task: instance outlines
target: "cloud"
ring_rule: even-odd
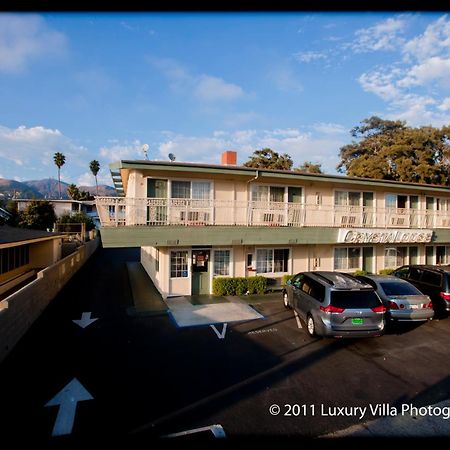
[[[145,156],[142,150],[142,144],[138,139],[130,143],[128,142],[121,143],[117,141],[113,141],[111,146],[107,147],[100,147],[100,156],[109,162],[114,162],[123,159],[144,159]],[[150,156],[151,148],[148,153]]]
[[[292,68],[288,65],[276,64],[269,70],[268,75],[269,79],[274,83],[277,89],[283,92],[294,93],[299,93],[304,91],[303,86],[301,82],[296,75]]]
[[[176,93],[181,94],[192,93],[193,97],[204,102],[229,101],[235,100],[245,95],[243,88],[236,84],[227,82],[222,78],[205,74],[194,74],[185,67],[174,60],[169,58],[148,58],[149,62],[168,78],[170,87]]]
[[[78,186],[95,186],[95,178],[91,172],[85,172],[79,176],[75,184]],[[109,171],[108,167],[102,167],[97,175],[97,180],[99,185],[103,184],[110,185],[112,184],[112,180],[110,171]],[[96,191],[92,191],[92,193],[94,192]]]
[[[439,110],[444,111],[449,110],[450,108],[450,97],[446,97],[438,107]]]
[[[398,18],[389,18],[371,27],[357,30],[355,33],[355,40],[344,46],[358,53],[363,53],[384,50],[395,50],[405,41],[399,35],[405,31],[406,21]]]
[[[298,52],[293,55],[296,60],[302,63],[310,63],[310,62],[319,60],[323,59],[327,59],[327,57],[326,53],[322,52],[308,51],[304,52]]]
[[[410,69],[405,77],[397,82],[400,87],[421,86],[432,82],[434,83],[439,82],[445,87],[450,87],[450,58],[445,59],[438,56],[434,56],[425,60],[422,64],[415,65]]]
[[[293,158],[295,167],[304,162],[312,159],[317,163],[322,164],[324,170],[330,173],[335,173],[335,167],[339,160],[338,156],[339,148],[348,142],[340,138],[314,138],[311,132],[305,132],[295,128],[286,129],[271,129],[263,130],[247,129],[231,132],[218,130],[208,136],[189,136],[180,134],[170,133],[167,139],[158,145],[159,157],[163,160],[167,160],[168,153],[174,153],[179,161],[184,161],[213,164],[220,164],[220,154],[226,150],[234,150],[238,152],[239,163],[244,163],[254,150],[269,147],[280,153],[288,153]]]
[[[6,14],[0,14],[0,72],[15,73],[25,70],[32,61],[50,56],[61,56],[67,51],[67,41],[66,36],[62,33],[49,28],[42,17],[35,15],[28,15]]]
[[[313,124],[313,129],[320,132],[324,134],[340,134],[347,133],[348,131],[345,127],[339,124],[333,123],[318,123],[314,125]]]

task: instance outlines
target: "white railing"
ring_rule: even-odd
[[[355,206],[315,205],[299,203],[210,200],[175,199],[102,197],[96,197],[97,209],[101,223],[103,227],[147,225],[152,226],[175,225],[193,226],[206,225],[272,226],[317,227],[402,228],[450,228],[450,212],[440,211],[390,208],[386,209]]]

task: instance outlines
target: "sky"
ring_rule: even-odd
[[[340,147],[353,141],[349,131],[364,119],[376,115],[385,119],[404,120],[410,126],[430,125],[440,127],[450,123],[450,15],[443,12],[394,12],[381,13],[354,12],[166,13],[0,13],[0,177],[19,181],[58,177],[52,154],[61,151],[67,158],[61,172],[62,180],[79,185],[94,185],[94,179],[89,170],[89,162],[94,159],[100,161],[99,183],[113,185],[107,164],[122,159],[144,159],[143,144],[149,144],[149,160],[168,160],[168,153],[174,153],[177,162],[220,163],[220,154],[226,150],[238,151],[238,164],[244,163],[255,150],[267,147],[291,155],[295,167],[306,161],[321,164],[324,173],[336,173]]]

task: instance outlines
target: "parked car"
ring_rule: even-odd
[[[396,269],[393,273],[394,276],[406,280],[419,289],[422,293],[427,295],[431,298],[435,312],[442,313],[446,311],[450,311],[450,266],[415,265],[406,265]]]
[[[387,310],[386,318],[394,321],[422,321],[432,319],[434,315],[433,305],[429,296],[422,293],[413,285],[407,281],[394,276],[367,275],[365,276],[357,276],[357,278],[373,287],[382,301]]]
[[[283,299],[285,307],[294,309],[305,323],[308,334],[312,336],[359,337],[379,336],[384,333],[385,325],[385,313],[386,309],[372,286],[357,279],[349,274],[337,272],[316,271],[318,272],[303,272],[296,275],[287,283],[283,291]]]

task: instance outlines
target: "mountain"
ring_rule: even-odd
[[[39,180],[34,180],[19,182],[0,178],[0,199],[18,198],[59,199],[59,194],[58,181],[51,178]],[[99,196],[117,196],[116,190],[112,187],[107,185],[99,185]],[[61,181],[61,195],[63,199],[69,199],[67,192],[69,184]],[[91,192],[91,195],[95,195],[96,191],[96,186],[79,186],[80,190]]]
[[[9,199],[14,197],[17,198],[41,198],[42,196],[40,192],[33,187],[21,182],[0,178],[0,199]]]

